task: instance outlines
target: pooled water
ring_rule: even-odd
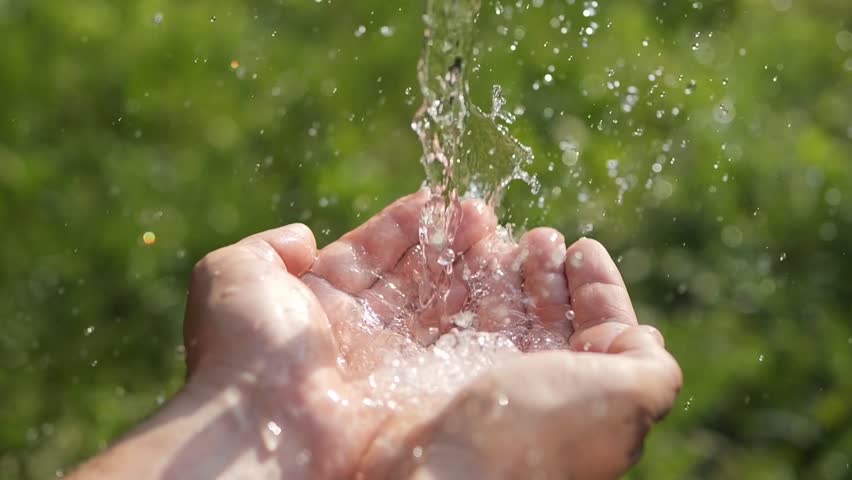
[[[448,399],[472,379],[501,361],[519,353],[518,348],[504,335],[497,333],[454,330],[443,335],[428,349],[421,349],[415,354],[387,356],[383,365],[370,374],[367,382],[373,394],[364,399],[364,405],[370,407],[383,407],[395,410],[426,405],[433,406]]]

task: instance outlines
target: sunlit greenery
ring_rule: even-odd
[[[418,142],[409,125],[418,104],[415,69],[422,42],[421,3],[378,0],[122,0],[0,0],[0,399],[0,478],[49,478],[99,450],[166,399],[182,382],[181,322],[188,272],[204,253],[259,230],[298,221],[311,225],[320,243],[326,243],[423,181]],[[513,131],[536,151],[535,171],[544,187],[536,196],[522,183],[513,184],[504,203],[504,218],[519,230],[541,224],[555,225],[572,238],[585,234],[601,239],[619,260],[642,320],[659,326],[684,369],[686,382],[677,406],[650,438],[632,479],[843,479],[852,477],[852,259],[847,253],[852,237],[852,2],[837,0],[525,0],[484,1],[471,93],[479,105],[490,106],[491,84],[500,83],[518,119]],[[142,239],[147,231],[157,236],[151,246]]]

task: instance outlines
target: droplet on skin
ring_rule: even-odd
[[[341,397],[340,396],[337,392],[331,389],[330,388],[327,392],[328,397],[334,402],[336,403],[340,402]]]
[[[551,263],[554,268],[563,264],[565,260],[566,253],[564,249],[560,248],[551,254]]]
[[[297,464],[304,466],[311,460],[312,456],[311,451],[306,449],[303,449],[297,454],[296,459]]]
[[[421,458],[423,454],[423,448],[420,446],[415,446],[412,451],[412,454],[414,458]]]
[[[501,393],[498,397],[497,402],[499,406],[504,407],[508,405],[509,404],[509,400],[507,395]]]
[[[281,429],[275,422],[271,421],[269,421],[267,425],[267,429],[272,433],[277,436],[281,434]]]
[[[584,261],[584,257],[582,252],[576,252],[571,255],[571,257],[570,262],[573,268],[578,268],[582,267]]]
[[[265,447],[270,451],[274,451],[280,443],[280,435],[282,431],[281,427],[273,421],[269,421],[266,425],[261,434]]]

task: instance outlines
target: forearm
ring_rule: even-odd
[[[119,478],[198,479],[214,478],[226,472],[235,473],[250,469],[255,472],[260,468],[253,453],[240,446],[253,444],[242,437],[258,434],[247,428],[248,421],[240,409],[241,397],[235,389],[224,389],[218,392],[205,391],[188,385],[152,417],[147,420],[109,449],[82,465],[69,477],[73,480]]]

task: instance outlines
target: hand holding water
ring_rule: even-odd
[[[680,371],[654,328],[638,326],[622,280],[607,252],[596,242],[582,239],[566,249],[562,236],[550,229],[534,229],[515,244],[497,226],[493,212],[478,201],[462,202],[462,221],[451,246],[457,254],[441,304],[422,305],[423,255],[418,236],[420,214],[429,194],[423,191],[398,201],[360,227],[317,253],[312,232],[302,225],[292,225],[261,233],[207,255],[194,270],[185,323],[188,372],[187,384],[165,407],[116,445],[81,468],[75,478],[119,477],[182,478],[529,478],[533,472],[543,478],[614,478],[633,464],[649,427],[670,408],[681,383]]]

